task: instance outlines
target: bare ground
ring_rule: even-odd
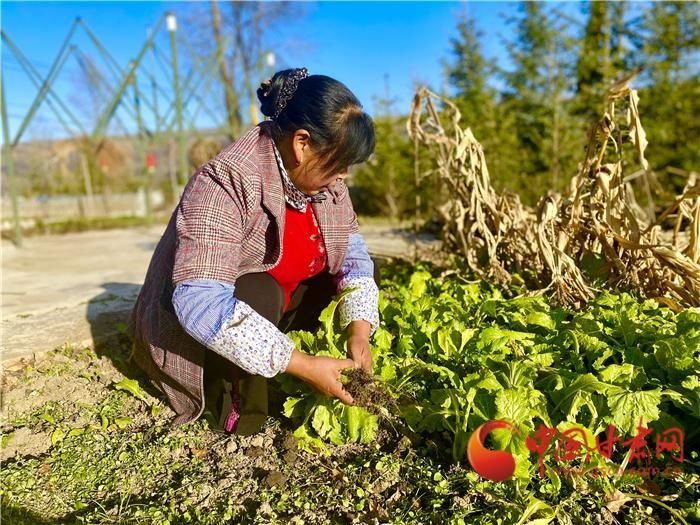
[[[80,523],[384,523],[393,509],[401,515],[424,506],[429,513],[433,503],[431,492],[422,492],[421,498],[405,499],[414,488],[400,471],[425,476],[430,484],[439,466],[430,466],[401,440],[383,444],[338,446],[320,454],[298,449],[291,422],[278,414],[282,403],[273,385],[273,409],[262,431],[250,437],[233,436],[210,430],[205,419],[173,429],[169,423],[173,415],[161,395],[149,386],[147,379],[129,362],[127,338],[118,337],[97,351],[66,346],[6,369],[2,387],[2,441],[0,487],[3,518],[13,524]],[[139,397],[117,387],[126,377],[138,382]]]

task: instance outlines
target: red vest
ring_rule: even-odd
[[[311,205],[307,205],[305,212],[301,212],[287,205],[285,213],[285,226],[283,238],[282,255],[278,264],[268,272],[280,284],[285,296],[284,311],[288,307],[292,293],[301,282],[320,273],[326,267],[327,259],[325,247],[316,218]]]

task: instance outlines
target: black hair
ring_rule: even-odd
[[[263,83],[257,91],[263,115],[272,117],[271,126],[273,137],[276,141],[298,129],[304,129],[309,132],[312,144],[324,161],[324,168],[342,172],[352,165],[366,161],[373,152],[375,145],[375,136],[374,125],[371,117],[362,111],[362,106],[353,93],[341,82],[324,75],[311,75],[298,81],[297,89],[277,116],[280,93],[287,79],[298,70],[288,69],[277,72],[270,81]]]

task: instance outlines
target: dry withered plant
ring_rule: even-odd
[[[483,150],[469,128],[460,127],[460,113],[454,104],[422,87],[415,95],[407,125],[410,136],[434,155],[437,173],[449,196],[438,209],[443,223],[443,247],[450,252],[460,254],[476,274],[503,284],[510,282],[514,273],[527,274],[539,288],[544,289],[563,304],[579,308],[594,296],[593,279],[598,276],[610,289],[637,289],[675,309],[700,305],[700,182],[696,174],[691,173],[683,193],[657,218],[652,208],[645,210],[638,206],[632,184],[641,180],[649,196],[653,176],[645,156],[647,141],[639,116],[637,91],[630,87],[629,77],[609,90],[606,97],[607,110],[590,134],[585,157],[564,195],[551,193],[541,198],[536,210],[523,206],[517,195],[507,192],[498,195],[491,184]],[[623,172],[625,149],[623,143],[632,144],[642,170],[627,178]],[[591,261],[597,262],[598,274],[581,269]],[[674,227],[665,231],[661,228],[671,223]]]

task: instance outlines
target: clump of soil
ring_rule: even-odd
[[[410,430],[398,415],[399,409],[397,402],[387,391],[380,382],[364,369],[352,369],[343,372],[343,382],[345,390],[353,397],[355,405],[363,407],[371,413],[379,417],[381,425],[377,440],[379,442],[393,442],[394,438],[402,436],[409,439],[409,443],[414,442],[417,438],[414,432]]]
[[[395,407],[395,401],[381,385],[375,381],[373,376],[363,369],[352,369],[343,373],[345,381],[343,382],[345,390],[354,398],[355,405],[363,407],[374,413],[378,412],[377,407],[391,408]]]

